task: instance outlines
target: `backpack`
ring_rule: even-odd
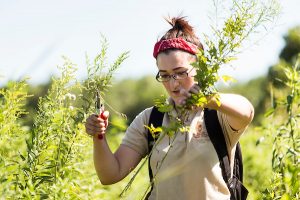
[[[217,153],[222,171],[222,175],[225,182],[226,183],[231,195],[230,200],[246,200],[248,193],[248,191],[242,183],[243,181],[243,167],[241,147],[238,141],[236,148],[234,160],[233,172],[233,176],[231,178],[231,170],[229,156],[227,149],[225,138],[217,116],[217,111],[215,110],[204,108],[204,119],[208,135]],[[164,118],[164,113],[160,112],[157,107],[154,106],[151,112],[149,121],[147,126],[151,126],[151,124],[156,127],[162,126],[163,116]],[[153,136],[148,129],[148,147],[150,153],[155,143]],[[150,156],[148,160],[148,165],[150,182],[152,183],[153,176],[150,164]],[[147,200],[153,188],[153,183],[151,189],[146,198]],[[158,132],[154,134],[159,134]]]

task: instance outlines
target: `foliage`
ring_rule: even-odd
[[[99,91],[102,97],[111,85],[113,73],[118,69],[123,61],[128,58],[129,52],[124,52],[110,65],[107,64],[107,55],[108,43],[106,39],[102,36],[102,43],[101,41],[102,46],[101,51],[95,58],[91,64],[89,57],[86,54],[87,65],[87,69],[88,77],[84,84],[83,89],[83,94],[81,97],[84,101],[83,105],[86,112],[90,112],[89,108],[93,107],[96,91]],[[103,100],[103,97],[100,98]]]
[[[268,115],[274,114],[272,121],[276,121],[275,122],[270,129],[271,134],[270,134],[273,144],[272,166],[274,174],[272,178],[272,185],[266,189],[264,199],[300,199],[300,165],[299,167],[300,159],[300,128],[299,124],[300,114],[300,103],[300,68],[299,64],[300,60],[300,54],[296,63],[293,67],[287,66],[282,66],[285,73],[286,79],[285,84],[288,88],[288,92],[279,93],[279,96],[274,97],[274,101],[273,106],[268,113]],[[276,114],[280,112],[280,116]]]
[[[263,188],[269,187],[269,181],[265,177],[271,177],[272,173],[271,168],[271,161],[272,153],[270,148],[270,144],[262,136],[266,131],[261,128],[250,126],[247,130],[243,135],[240,140],[243,156],[243,162],[244,174],[243,183],[249,191],[249,196],[246,200],[257,200],[262,199],[261,195]]]
[[[289,72],[295,66],[294,58],[292,56],[286,57],[279,56],[284,60],[280,60],[277,65],[271,67],[267,76],[251,80],[247,83],[243,84],[236,84],[229,90],[232,90],[247,97],[255,105],[255,116],[254,120],[263,125],[264,126],[248,130],[252,134],[247,134],[241,138],[241,140],[243,151],[245,174],[245,183],[250,192],[249,199],[286,199],[287,195],[277,195],[281,184],[285,183],[289,185],[296,179],[291,178],[287,178],[283,182],[283,177],[278,173],[274,172],[273,177],[272,176],[272,171],[276,171],[272,167],[272,159],[277,160],[281,158],[281,154],[279,153],[273,154],[271,146],[273,147],[274,151],[278,151],[287,145],[281,140],[285,140],[288,138],[283,136],[280,127],[286,125],[288,117],[285,106],[281,103],[287,102],[287,96],[293,91],[286,86],[288,82],[292,83],[284,73],[287,68]],[[289,55],[297,55],[299,52],[297,46],[299,46],[295,39],[290,38],[291,36],[295,38],[299,37],[299,32],[297,33],[297,27],[291,29],[285,37],[286,45],[280,54],[281,55],[289,48]],[[296,171],[298,170],[292,169],[288,164],[283,168],[286,174],[286,177],[296,177]],[[266,112],[266,108],[271,106],[273,107]],[[272,113],[272,117],[265,117]],[[271,83],[273,89],[269,90]],[[265,177],[271,177],[272,179],[265,179]],[[259,113],[265,113],[267,114],[264,116]],[[293,103],[297,102],[293,97]],[[270,94],[272,95],[271,102],[270,101]],[[273,146],[276,139],[276,146]],[[264,176],[260,176],[263,171]],[[296,182],[294,186],[298,186]],[[295,74],[290,72],[288,74]],[[292,43],[289,41],[295,41]],[[276,99],[274,94],[276,94]]]
[[[24,108],[26,98],[30,96],[28,93],[28,86],[25,79],[17,83],[15,82],[9,82],[6,87],[0,89],[0,143],[1,147],[0,154],[0,170],[1,168],[0,181],[1,185],[0,190],[0,196],[3,196],[3,194],[13,195],[9,188],[13,187],[12,179],[14,181],[16,173],[10,173],[13,171],[17,170],[18,166],[15,165],[16,159],[14,158],[20,158],[19,152],[25,149],[24,136],[28,132],[24,127],[23,129],[22,123],[19,119],[21,115],[25,114],[26,112]],[[6,187],[3,187],[3,183],[7,183]],[[13,147],[17,150],[12,151]]]
[[[267,79],[270,84],[275,88],[284,88],[287,86],[283,83],[287,81],[287,78],[284,73],[282,66],[285,65],[290,65],[291,68],[292,63],[286,61],[282,59],[278,62],[278,63],[269,68],[268,72],[268,76]]]
[[[20,128],[21,124],[17,122],[19,121],[18,120],[22,115],[26,114],[26,112],[24,108],[26,98],[31,97],[28,93],[28,85],[26,84],[26,80],[23,80],[17,83],[13,82],[9,82],[6,87],[7,88],[2,88],[0,91],[0,110],[1,114],[0,119],[0,127],[1,133],[0,135],[4,136],[6,132],[6,135],[12,136],[15,132],[20,131],[21,127]]]
[[[45,96],[51,85],[51,80],[47,80],[49,81],[46,83],[41,84],[37,85],[29,85],[28,92],[29,94],[33,94],[27,98],[26,99],[26,104],[24,109],[29,113],[31,114],[27,115],[22,115],[21,118],[21,120],[25,123],[23,124],[29,128],[29,129],[33,127],[34,123],[34,120],[37,115],[38,107],[38,103],[39,99],[41,96]]]
[[[231,10],[231,15],[225,20],[222,28],[212,26],[213,33],[214,37],[210,38],[205,34],[205,38],[206,50],[199,49],[200,51],[197,55],[197,61],[193,65],[197,71],[195,78],[201,89],[200,94],[193,94],[191,98],[187,101],[188,106],[194,105],[201,106],[205,105],[208,101],[208,96],[217,92],[215,85],[216,82],[221,79],[226,82],[235,80],[227,75],[219,76],[219,71],[221,66],[226,66],[232,61],[237,59],[236,56],[247,38],[248,40],[251,35],[260,28],[273,22],[278,15],[279,9],[278,5],[276,1],[272,1],[265,5],[261,2],[256,0],[249,1],[245,0],[240,1],[233,1]],[[215,7],[219,4],[216,0],[215,2]]]
[[[287,65],[293,66],[295,62],[297,57],[297,56],[300,51],[300,27],[298,26],[289,30],[285,37],[284,36],[285,43],[286,43],[284,47],[281,51],[279,55],[280,59],[279,63],[276,64],[269,68],[268,75],[268,81],[272,83],[272,85],[276,88],[282,87],[283,88],[287,86],[283,83],[287,81],[283,68],[280,66]]]
[[[95,186],[97,182],[95,172],[91,171],[87,172],[85,168],[92,169],[92,162],[85,162],[86,158],[86,149],[81,147],[90,146],[91,151],[90,140],[84,132],[84,121],[87,115],[92,109],[94,99],[82,95],[82,90],[89,94],[95,94],[97,88],[104,93],[111,84],[113,72],[118,68],[127,56],[127,52],[123,54],[108,68],[105,62],[106,57],[107,43],[103,42],[101,54],[95,57],[93,65],[88,65],[88,80],[83,84],[77,81],[75,75],[76,68],[72,62],[65,58],[64,66],[60,67],[61,76],[57,78],[53,77],[50,88],[45,97],[40,97],[38,105],[38,113],[34,120],[34,125],[32,129],[25,130],[19,120],[21,115],[25,114],[24,103],[28,96],[25,81],[19,82],[12,82],[8,84],[7,88],[1,89],[1,112],[0,114],[1,124],[0,128],[2,148],[0,165],[1,169],[6,169],[1,175],[1,185],[0,194],[8,199],[90,199],[89,193],[91,186]],[[102,195],[95,195],[100,192],[93,188],[93,198]],[[90,154],[88,158],[93,158]]]
[[[296,59],[298,52],[300,52],[300,25],[289,30],[287,34],[284,38],[286,44],[284,48],[282,50],[279,56],[280,56],[280,58],[288,62],[290,62]]]
[[[75,70],[72,63],[66,60],[64,65],[61,69],[61,78],[53,78],[53,82],[49,91],[46,97],[40,98],[38,115],[35,120],[34,128],[26,141],[27,147],[27,152],[22,154],[23,164],[20,163],[22,173],[17,175],[15,184],[22,196],[33,196],[47,198],[53,189],[63,182],[65,177],[70,173],[76,170],[72,167],[76,159],[76,155],[78,152],[78,136],[80,132],[79,120],[77,113],[79,109],[73,105],[76,99],[76,95],[72,94],[72,90],[80,86],[71,82],[75,80],[74,74]],[[60,191],[55,195],[60,195]],[[33,190],[24,190],[30,188]]]

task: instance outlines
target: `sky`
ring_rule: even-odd
[[[125,60],[121,67],[115,74],[115,79],[134,78],[139,78],[145,75],[155,75],[157,71],[155,60],[152,56],[153,46],[160,36],[171,27],[163,20],[167,15],[174,16],[181,14],[187,18],[201,39],[204,34],[210,34],[211,17],[214,11],[212,0],[188,0],[184,1],[174,0],[132,0],[122,1],[112,0],[108,1],[100,0],[87,0],[83,1],[73,0],[57,0],[47,1],[29,0],[25,1],[17,0],[0,0],[0,85],[4,85],[9,80],[18,80],[24,77],[30,77],[30,83],[37,84],[47,82],[50,76],[59,74],[58,66],[63,64],[62,56],[68,57],[78,68],[76,74],[78,78],[84,79],[87,75],[85,54],[92,58],[101,50],[101,33],[109,41],[108,58],[109,64],[123,52],[129,51],[129,58]],[[279,54],[284,45],[284,37],[289,29],[300,24],[300,17],[299,10],[300,0],[281,0],[282,11],[279,19],[272,30],[268,30],[268,34],[260,37],[259,43],[251,44],[250,48],[246,48],[238,56],[238,60],[233,63],[234,68],[224,69],[225,73],[240,81],[246,81],[258,76],[266,74],[269,67],[277,62]]]

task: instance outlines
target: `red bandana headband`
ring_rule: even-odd
[[[153,55],[156,59],[157,57],[157,55],[161,52],[168,49],[179,49],[187,52],[192,54],[196,54],[198,51],[198,46],[187,41],[181,38],[171,38],[173,39],[162,40],[156,43],[154,47]]]

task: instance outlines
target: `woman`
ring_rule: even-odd
[[[203,118],[203,108],[197,107],[189,111],[188,116],[185,120],[185,125],[190,127],[188,132],[180,134],[176,133],[171,137],[161,134],[162,138],[158,144],[154,146],[150,161],[152,170],[155,177],[154,187],[148,199],[206,199],[221,200],[230,198],[230,193],[222,177],[222,174],[217,154],[207,134]],[[193,29],[184,18],[178,17],[167,21],[173,26],[155,45],[153,55],[156,59],[158,69],[158,73],[156,79],[163,84],[170,97],[169,102],[173,105],[173,109],[164,115],[163,126],[168,126],[173,117],[178,115],[177,111],[177,107],[185,104],[186,100],[192,93],[197,93],[200,89],[193,77],[197,73],[191,64],[196,60],[196,54],[199,48],[203,48],[201,43],[194,33]],[[86,126],[86,133],[93,135],[94,147],[94,161],[97,174],[102,184],[112,184],[121,180],[133,170],[141,160],[148,152],[147,130],[144,126],[148,124],[150,114],[152,109],[148,107],[138,115],[127,129],[125,136],[120,146],[115,153],[112,153],[105,138],[100,141],[96,135],[105,135],[107,120],[109,114],[107,110],[101,118],[96,115],[92,115],[87,119]],[[205,107],[217,110],[219,121],[222,127],[228,150],[231,160],[234,156],[235,148],[240,137],[253,118],[254,110],[250,102],[245,98],[241,96],[233,94],[220,94],[220,98],[221,106],[218,106],[215,99],[211,97],[209,102]],[[171,141],[176,137],[170,150]],[[164,155],[168,152],[169,153],[164,160]]]

